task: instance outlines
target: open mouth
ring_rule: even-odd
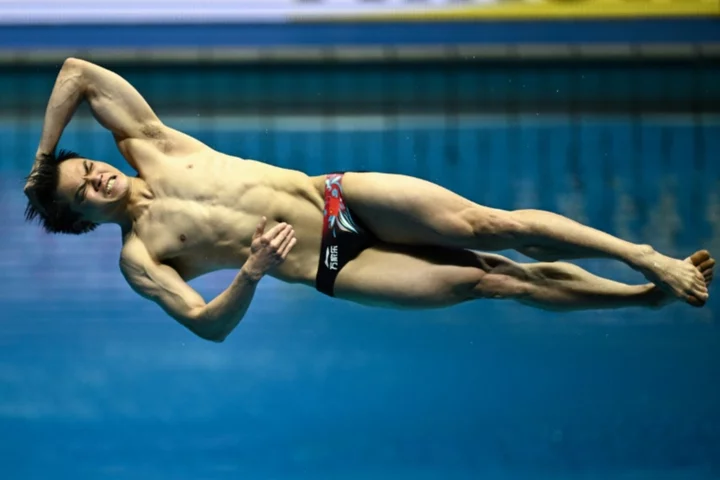
[[[108,181],[106,185],[105,190],[106,195],[108,195],[111,193],[112,189],[113,188],[117,177],[116,176],[112,176]]]

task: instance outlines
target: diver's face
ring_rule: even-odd
[[[57,195],[60,200],[68,203],[72,210],[80,214],[83,220],[98,223],[105,223],[111,221],[114,213],[125,203],[129,188],[128,178],[121,172],[112,166],[106,163],[88,159],[70,159],[61,163],[59,167],[59,181]]]

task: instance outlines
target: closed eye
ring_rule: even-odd
[[[75,197],[77,203],[82,203],[86,198],[86,191],[88,182],[86,180],[78,189],[76,192]],[[86,177],[91,173],[93,167],[92,163],[86,160],[82,162]]]
[[[86,199],[86,195],[87,183],[83,183],[83,185],[77,189],[75,196],[75,201],[78,203],[82,203]]]

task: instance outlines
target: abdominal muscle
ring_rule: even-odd
[[[293,226],[297,242],[285,261],[268,274],[283,281],[313,285],[316,274],[322,233],[323,177],[309,177],[302,173],[283,169],[256,162],[235,160],[220,170],[218,163],[224,163],[221,158],[193,171],[192,175],[180,165],[173,165],[155,179],[146,179],[156,195],[147,211],[136,223],[135,231],[153,257],[175,269],[186,281],[204,274],[219,270],[241,268],[250,255],[250,247],[256,227],[264,215],[267,219],[265,233],[279,223],[286,222]]]

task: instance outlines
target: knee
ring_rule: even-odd
[[[519,238],[524,235],[527,229],[525,224],[519,216],[510,211],[480,207],[476,207],[467,210],[462,213],[462,220],[466,228],[471,235],[475,237],[501,237],[507,240],[511,240]]]
[[[529,274],[539,282],[546,281],[570,281],[577,280],[582,277],[583,270],[576,265],[564,262],[544,263],[531,264],[527,266]]]
[[[514,272],[506,272],[502,273],[485,273],[474,286],[471,292],[471,297],[477,299],[504,299],[521,300],[532,296],[535,286],[528,276],[523,274],[519,275]]]

